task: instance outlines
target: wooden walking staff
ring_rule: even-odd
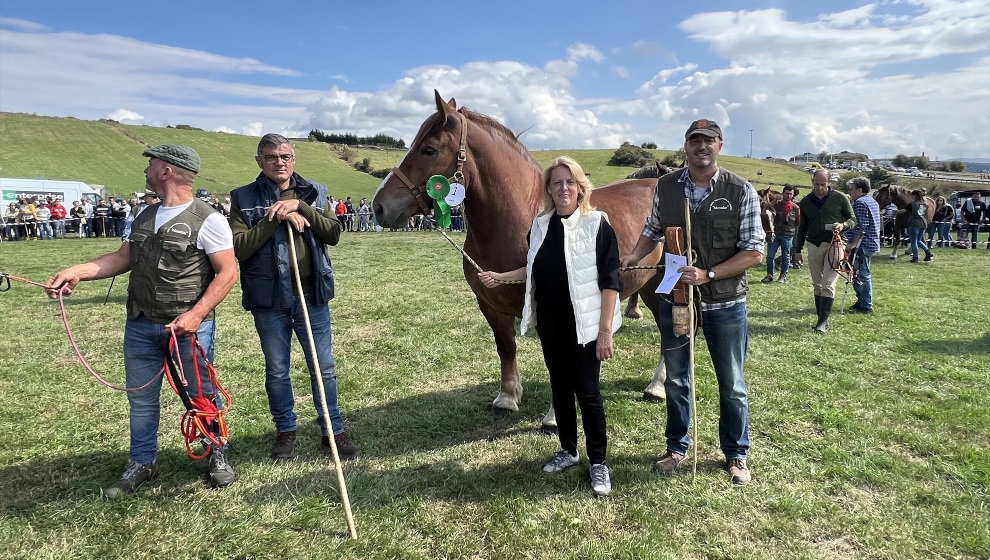
[[[696,479],[698,460],[698,422],[696,401],[695,374],[695,341],[697,326],[697,320],[694,303],[694,286],[687,285],[687,296],[689,324],[689,377],[691,401],[692,433],[692,438],[694,442],[693,451],[692,484]],[[689,266],[694,264],[693,248],[691,242],[691,215],[690,200],[685,197],[685,252]]]
[[[311,325],[300,276],[297,265],[297,259],[291,222],[286,221],[287,231],[290,250],[291,264],[297,291],[302,302],[301,306],[303,313],[307,336],[314,367],[314,372],[321,398],[321,412],[325,421],[325,425],[329,432],[329,440],[338,481],[338,485],[344,507],[347,526],[351,538],[357,540],[357,534],[338,451],[333,432],[322,375]]]

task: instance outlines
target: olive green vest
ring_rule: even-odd
[[[198,235],[206,219],[215,209],[197,198],[191,205],[155,232],[154,227],[158,205],[148,207],[138,215],[132,223],[129,244],[131,270],[128,291],[127,310],[129,319],[134,319],[143,314],[153,322],[166,324],[192,308],[200,298],[215,275],[212,265],[206,252],[197,248]],[[214,315],[212,309],[205,320],[212,320]]]
[[[692,214],[692,246],[698,258],[694,266],[707,270],[727,260],[738,252],[738,230],[741,204],[746,180],[730,172],[720,169],[716,183],[711,192]],[[658,216],[661,228],[674,226],[685,227],[684,211],[686,198],[683,183],[679,182],[682,172],[674,172],[661,177],[657,186],[659,201]],[[714,303],[739,299],[747,293],[748,285],[745,272],[735,276],[720,278],[699,286],[703,303]]]

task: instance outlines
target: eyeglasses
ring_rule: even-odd
[[[261,157],[265,163],[271,164],[275,163],[280,160],[285,163],[291,162],[294,158],[294,154],[266,154],[261,156]]]

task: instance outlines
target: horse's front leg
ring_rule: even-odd
[[[500,387],[498,394],[491,404],[492,409],[498,413],[517,412],[523,391],[516,360],[517,350],[514,329],[514,316],[510,314],[500,313],[491,309],[487,305],[481,304],[481,310],[492,330],[495,340],[497,353],[499,357],[501,374]]]

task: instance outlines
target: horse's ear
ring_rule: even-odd
[[[448,103],[451,108],[456,109],[457,106],[455,98],[451,97],[448,102]]]
[[[438,111],[444,114],[445,122],[452,114],[456,113],[456,104],[454,99],[452,97],[449,103],[445,103],[437,90],[435,90],[435,99]]]

